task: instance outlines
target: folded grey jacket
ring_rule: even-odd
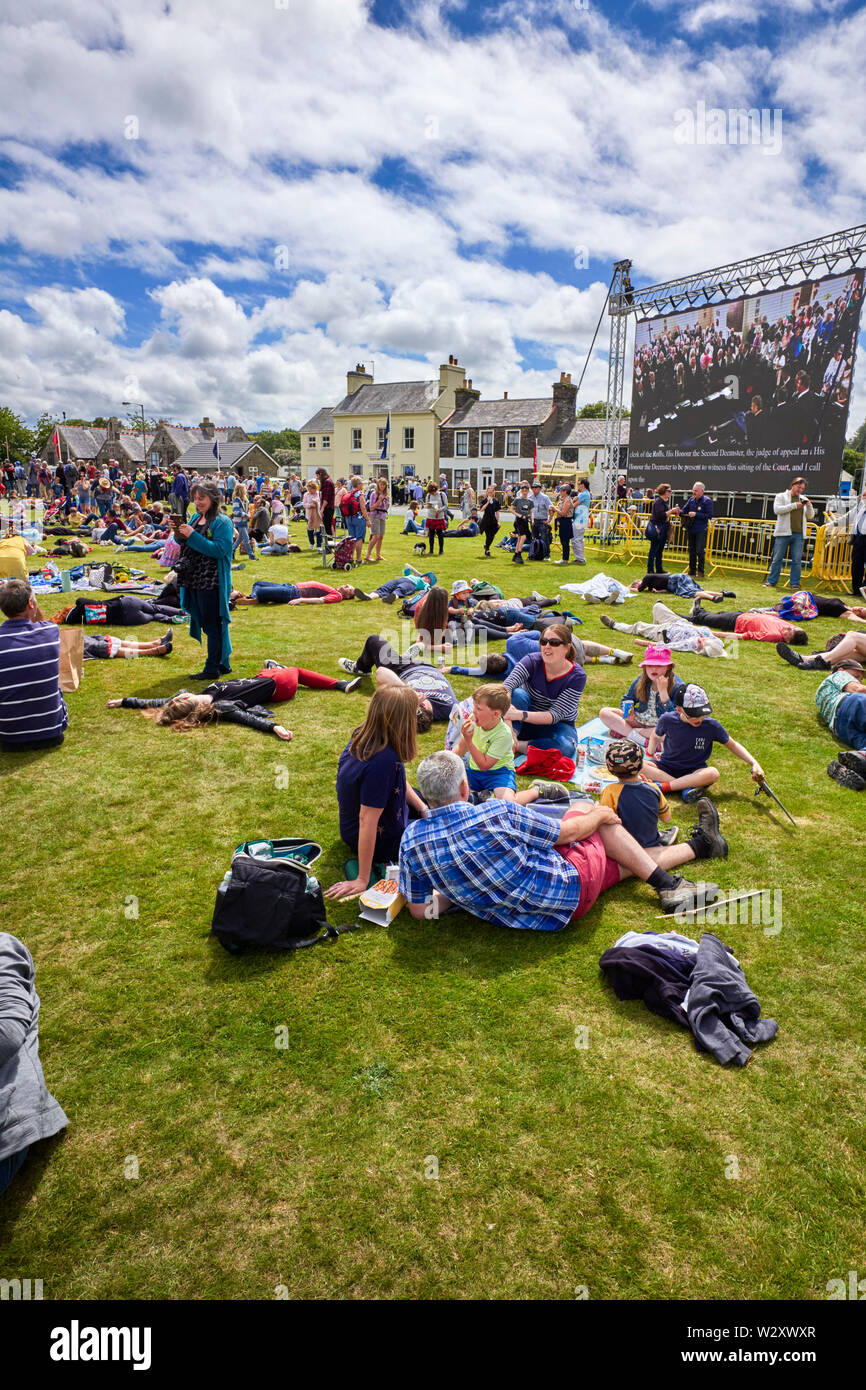
[[[747,984],[742,968],[724,944],[711,933],[704,933],[700,940],[690,987],[684,1003],[689,1023],[699,1050],[710,1051],[722,1065],[732,1060],[742,1067],[751,1057],[750,1046],[771,1040],[778,1032],[778,1023],[772,1019],[762,1019],[760,1002]]]
[[[51,1136],[67,1125],[68,1119],[61,1107],[47,1090],[39,1057],[38,1042],[39,999],[35,987],[35,972],[32,957],[21,941],[7,933],[0,933],[0,1160],[16,1153],[37,1141]]]

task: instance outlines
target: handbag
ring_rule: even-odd
[[[658,539],[660,534],[659,529],[655,523],[651,520],[646,523],[645,532],[645,536],[647,540],[654,541]]]

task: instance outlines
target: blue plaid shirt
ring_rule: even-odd
[[[399,891],[413,904],[427,903],[436,889],[470,913],[503,926],[524,930],[561,931],[579,905],[580,881],[577,869],[552,848],[560,831],[559,823],[516,803],[492,800],[478,805],[460,802],[432,809],[427,819],[410,823],[401,840],[399,859]]]

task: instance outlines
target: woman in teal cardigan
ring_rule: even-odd
[[[181,606],[190,616],[190,635],[201,643],[203,632],[207,639],[207,656],[204,669],[190,679],[213,680],[230,673],[231,644],[229,634],[233,524],[221,511],[221,498],[216,484],[208,480],[196,485],[191,496],[195,511],[189,523],[173,523],[183,552],[178,562]]]

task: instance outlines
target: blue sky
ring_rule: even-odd
[[[559,370],[581,371],[615,258],[631,257],[636,283],[648,283],[861,222],[866,168],[862,146],[866,16],[858,5],[827,0],[661,0],[582,5],[569,0],[445,3],[441,0],[278,0],[246,9],[228,0],[142,0],[129,15],[104,0],[7,0],[2,27],[7,94],[0,115],[0,400],[32,420],[42,409],[85,415],[119,410],[122,398],[142,400],[151,414],[189,423],[203,415],[249,428],[296,424],[343,393],[346,368],[373,358],[377,380],[433,375],[453,351],[485,395],[546,395]],[[677,143],[677,121],[704,106],[780,110],[779,147]],[[581,395],[587,401],[605,394],[604,329]],[[851,416],[866,414],[858,373]]]

